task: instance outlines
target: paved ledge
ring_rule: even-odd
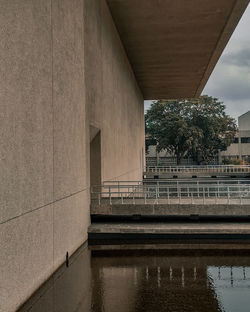
[[[93,245],[89,245],[88,248],[93,251],[114,251],[133,250],[142,252],[143,251],[157,251],[161,250],[165,251],[166,250],[172,251],[182,250],[180,251],[187,250],[193,251],[196,250],[204,251],[211,250],[228,250],[232,251],[233,250],[237,251],[242,250],[246,250],[250,252],[250,241],[242,243],[241,241],[233,242],[224,241],[219,243],[217,242],[205,243],[201,241],[197,243],[192,242],[188,241],[182,242],[184,241],[177,242],[177,243],[170,240],[166,244],[165,242],[160,244],[154,243],[147,243],[140,244],[142,243],[134,244],[117,244]]]
[[[223,204],[205,204],[207,205],[199,204],[135,204],[118,204],[112,205],[105,203],[100,205],[96,204],[91,204],[91,216],[135,216],[133,215],[141,216],[173,216],[181,217],[194,215],[212,217],[210,216],[219,217],[225,216],[228,217],[234,216],[235,217],[250,217],[250,204],[241,205],[237,204],[229,204],[231,205]]]
[[[250,235],[250,223],[184,223],[168,223],[158,222],[136,223],[127,223],[106,223],[102,222],[100,223],[94,223],[89,227],[88,232],[90,234],[156,234],[163,234],[186,235],[190,234],[193,235],[208,235],[212,234],[219,235]]]

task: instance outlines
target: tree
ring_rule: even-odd
[[[155,101],[145,115],[146,127],[146,133],[148,140],[155,140],[157,151],[166,150],[176,156],[178,166],[185,155],[192,155],[196,160],[200,160],[206,163],[218,153],[218,150],[225,150],[233,141],[237,128],[234,120],[225,113],[225,105],[217,99],[207,96],[202,96],[196,99],[165,100]]]

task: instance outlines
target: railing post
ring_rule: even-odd
[[[205,204],[205,197],[204,186],[203,189],[203,204]]]
[[[123,204],[124,203],[123,200],[123,193],[121,193],[121,203]]]
[[[102,194],[98,193],[98,197],[99,207],[101,203],[101,197],[100,199],[101,195]]]
[[[146,204],[146,195],[147,195],[145,191],[144,193],[144,204]]]
[[[230,199],[229,187],[227,185],[227,202],[229,205]]]
[[[168,203],[169,204],[170,204],[170,200],[169,187],[167,189]]]

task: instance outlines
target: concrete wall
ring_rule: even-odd
[[[86,103],[88,118],[88,127],[93,126],[100,130],[101,137],[102,173],[102,180],[142,180],[142,169],[144,157],[144,112],[143,99],[132,71],[125,52],[107,6],[106,1],[102,0],[85,0],[85,53]]]
[[[229,146],[226,151],[221,152],[221,156],[224,158],[232,157],[237,158],[237,157],[244,160],[249,161],[250,157],[250,143],[241,143],[241,138],[248,137],[249,139],[250,135],[250,111],[249,111],[244,114],[238,117],[239,130],[238,133],[236,137],[238,137],[238,143],[234,143]]]
[[[229,146],[226,151],[222,151],[220,155],[224,158],[239,158],[241,159],[249,162],[250,156],[250,143],[242,143],[241,140],[243,138],[249,138],[250,136],[250,130],[240,130],[237,135],[238,139],[238,143],[234,143]],[[250,123],[248,127],[249,129],[250,127]]]
[[[90,162],[90,125],[94,125],[101,129],[102,179],[108,179],[118,177],[139,179],[142,175],[141,156],[144,140],[143,104],[142,98],[107,7],[104,1],[82,0],[2,0],[0,4],[0,178],[0,312],[13,311],[29,297],[58,267],[65,259],[66,251],[71,255],[87,238],[87,229],[90,222],[89,204]],[[86,77],[87,93],[85,86]]]
[[[117,177],[138,179],[142,177],[141,156],[144,143],[143,101],[107,7],[104,1],[74,0],[2,0],[0,4],[0,132],[0,255],[0,311],[13,311],[31,295],[34,290],[50,276],[64,260],[67,250],[71,255],[87,238],[87,228],[90,222],[89,209],[90,125],[94,125],[101,129],[102,179],[112,179]],[[85,73],[86,74],[87,94],[85,90]],[[87,55],[83,56],[85,43]],[[84,24],[84,15],[87,20]],[[86,113],[85,102],[88,108]]]
[[[239,126],[239,128],[241,131],[250,130],[250,111],[249,111],[244,114],[240,116],[239,116],[238,120]]]
[[[64,261],[67,250],[71,255],[87,238],[87,227],[89,223],[89,206],[86,175],[86,160],[84,79],[83,0],[2,0],[0,4],[0,104],[0,146],[0,195],[0,278],[1,282],[0,295],[0,311],[13,311]]]
[[[221,151],[220,154],[222,157],[229,157],[229,156],[237,158],[235,157],[239,156],[239,145],[238,143],[234,143],[229,146],[228,146],[226,151]]]

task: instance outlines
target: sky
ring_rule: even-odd
[[[241,19],[224,51],[208,81],[202,93],[215,97],[222,101],[226,106],[226,112],[233,117],[237,119],[242,114],[250,110],[250,4]],[[151,101],[145,101],[145,110],[150,106]]]

